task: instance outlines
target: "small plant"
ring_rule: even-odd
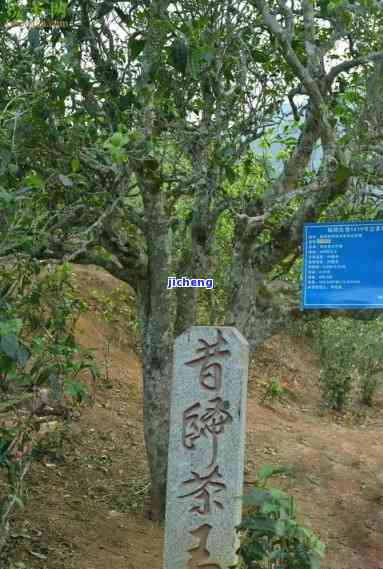
[[[250,494],[242,499],[250,506],[249,512],[239,527],[237,528],[241,535],[241,544],[238,551],[239,557],[239,563],[236,569],[320,569],[320,564],[324,554],[325,546],[311,530],[300,525],[296,518],[296,510],[294,499],[279,489],[267,487],[268,481],[271,477],[289,473],[287,469],[266,464],[260,469],[257,478],[257,482]]]
[[[354,321],[346,318],[337,318],[329,317],[320,321],[318,333],[316,339],[316,345],[320,359],[320,379],[324,401],[331,408],[341,412],[348,403],[351,393],[354,376],[355,362],[354,358],[357,345],[355,335]]]
[[[320,321],[315,343],[320,359],[320,377],[324,400],[331,408],[342,411],[350,399],[354,384],[358,378],[361,402],[366,405],[371,406],[375,395],[382,382],[383,362],[383,320],[362,321],[349,318],[337,318],[329,317]]]
[[[360,373],[360,381],[361,399],[361,403],[370,407],[373,405],[374,396],[382,383],[382,375],[377,373],[376,374],[364,373]]]
[[[273,377],[267,386],[261,399],[261,405],[267,400],[273,401],[278,400],[282,400],[284,395],[284,389],[280,382],[277,378]]]
[[[102,314],[106,321],[112,323],[124,322],[126,324],[133,335],[134,342],[136,346],[138,345],[139,331],[139,325],[137,313],[135,306],[134,299],[130,291],[124,286],[120,286],[108,294],[102,292],[97,290],[92,290],[92,294],[101,308]]]
[[[319,319],[316,314],[303,314],[301,317],[289,320],[287,326],[287,331],[293,336],[300,337],[311,338],[315,337],[318,327]]]
[[[349,400],[352,388],[353,376],[345,370],[329,363],[322,368],[320,372],[320,381],[321,381],[323,397],[325,402],[330,408],[342,413]]]
[[[0,412],[0,468],[6,479],[8,488],[0,500],[0,553],[9,532],[9,518],[15,505],[23,506],[23,480],[36,454],[43,429],[42,417],[51,415],[67,417],[69,405],[82,403],[87,399],[89,390],[82,377],[84,371],[90,372],[94,383],[98,372],[91,353],[77,346],[74,334],[75,323],[84,306],[72,289],[70,268],[66,265],[50,267],[41,272],[40,264],[30,259],[20,259],[15,258],[9,266],[0,266],[0,387],[1,391]]]
[[[362,323],[359,327],[357,340],[358,342],[358,348],[356,356],[356,362],[359,378],[359,384],[361,396],[361,402],[368,406],[372,406],[374,398],[382,382],[383,363],[382,359],[383,355],[383,322],[378,320],[373,322]]]

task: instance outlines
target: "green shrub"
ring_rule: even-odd
[[[123,322],[129,330],[133,337],[136,348],[139,342],[139,325],[137,312],[133,296],[129,289],[123,285],[114,289],[110,292],[106,293],[100,290],[92,290],[92,294],[102,311],[103,316],[107,322],[114,323]]]
[[[98,371],[91,353],[77,346],[74,333],[75,323],[84,306],[80,299],[75,296],[71,281],[70,268],[66,265],[51,267],[41,272],[40,264],[27,258],[15,259],[0,267],[0,470],[5,476],[7,488],[0,500],[0,552],[5,543],[9,530],[9,518],[16,504],[21,506],[24,493],[23,481],[32,461],[41,431],[42,423],[36,419],[36,415],[50,413],[67,418],[67,405],[78,404],[90,399],[88,386],[83,380],[83,372],[87,370],[95,382]]]
[[[331,408],[342,411],[350,399],[354,381],[358,380],[362,403],[372,405],[374,396],[381,384],[383,367],[383,322],[379,320],[365,321],[339,317],[326,317],[319,322],[315,339],[315,343],[320,359],[320,377],[324,400]]]
[[[353,377],[353,372],[355,368],[355,353],[357,346],[355,334],[355,321],[345,318],[339,318],[329,317],[319,321],[318,333],[315,339],[320,359],[320,378],[324,401],[332,408],[338,411],[342,411],[349,399],[351,393]]]
[[[361,374],[360,377],[361,399],[362,403],[368,406],[373,406],[373,400],[374,396],[378,389],[381,385],[382,381],[382,376],[377,374],[375,375],[371,375],[367,374]]]
[[[317,314],[308,312],[303,314],[299,317],[291,319],[288,321],[286,330],[290,335],[300,337],[312,338],[316,336],[317,328],[318,330],[319,317]]]
[[[366,405],[372,406],[374,397],[382,383],[383,361],[383,322],[379,320],[374,321],[358,323],[357,344],[357,348],[355,356],[355,363],[357,368],[359,379],[359,384],[361,395],[361,402]]]
[[[238,528],[241,533],[241,544],[238,551],[239,557],[239,563],[236,569],[320,569],[320,561],[324,554],[324,545],[311,530],[301,526],[296,519],[296,511],[294,499],[279,489],[267,488],[267,483],[270,477],[286,473],[285,469],[264,465],[259,471],[256,484],[249,496],[244,497],[244,501],[251,505],[250,511]]]

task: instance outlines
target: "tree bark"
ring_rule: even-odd
[[[195,319],[197,300],[197,288],[177,288],[175,292],[176,298],[175,334],[176,337],[181,334],[190,326],[194,323]],[[189,278],[196,278],[195,267],[193,260],[192,248],[188,239],[182,252],[178,268],[179,277],[185,276]]]
[[[167,462],[169,427],[170,389],[172,370],[173,335],[171,314],[172,310],[169,292],[166,287],[170,262],[170,243],[168,225],[164,208],[164,194],[157,186],[142,184],[142,192],[146,216],[147,270],[146,280],[142,281],[138,291],[139,310],[142,327],[142,348],[144,400],[143,404],[144,422],[144,433],[151,479],[151,518],[155,520],[163,519],[165,513]]]
[[[248,260],[241,266],[239,262],[237,266],[232,268],[237,272],[233,280],[232,293],[226,308],[225,325],[234,326],[242,333],[249,343],[252,352],[270,337],[285,327],[288,319],[299,312],[299,303],[298,292],[293,285],[282,281],[275,281],[271,283],[266,283],[265,276]]]
[[[172,373],[171,346],[164,340],[161,329],[163,328],[159,322],[154,327],[152,323],[148,323],[146,332],[142,357],[143,361],[144,409],[144,433],[151,480],[151,507],[150,516],[152,520],[162,520],[165,513],[169,426],[170,377]],[[155,320],[154,314],[151,320]]]

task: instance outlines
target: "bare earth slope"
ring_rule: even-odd
[[[132,344],[132,335],[124,318],[115,311],[116,322],[106,321],[103,315],[113,313],[105,299],[120,287],[129,293],[116,279],[97,269],[73,266],[77,287],[92,309],[79,320],[77,332],[82,345],[94,348],[100,366],[110,380],[99,385],[94,406],[83,410],[64,432],[50,434],[46,454],[33,466],[25,483],[29,489],[26,507],[18,512],[13,522],[13,530],[4,569],[162,569],[162,550],[163,528],[145,517],[149,483],[143,438],[140,363]],[[323,569],[383,569],[383,399],[379,401],[375,413],[360,424],[320,412],[317,365],[307,342],[285,336],[276,336],[254,355],[249,387],[245,485],[250,488],[258,466],[267,463],[291,466],[292,478],[276,482],[295,497],[305,523],[317,531],[328,547]],[[265,386],[273,376],[285,389],[284,400],[260,404]]]

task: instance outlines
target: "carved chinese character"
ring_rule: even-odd
[[[199,342],[203,345],[199,348],[197,348],[197,352],[202,354],[201,356],[187,362],[184,364],[189,366],[202,363],[202,366],[199,378],[201,386],[209,390],[219,390],[222,382],[222,367],[220,363],[212,361],[218,357],[221,357],[230,355],[230,351],[228,349],[224,349],[225,344],[228,344],[221,331],[217,329],[218,338],[216,343],[210,344],[205,339],[199,339]]]
[[[212,459],[209,465],[209,468],[215,464],[217,458],[218,444],[218,437],[224,430],[225,423],[231,423],[233,420],[229,412],[226,410],[229,404],[228,402],[224,402],[220,396],[208,402],[215,405],[212,407],[208,407],[206,413],[201,417],[201,421],[203,424],[203,431],[206,435],[206,430],[212,435],[213,443]]]
[[[192,471],[193,478],[183,482],[184,485],[193,485],[198,487],[187,494],[185,494],[178,497],[183,498],[190,496],[195,496],[195,499],[200,500],[203,504],[194,506],[189,510],[192,512],[196,512],[202,515],[210,514],[211,506],[211,499],[218,508],[223,509],[223,506],[221,502],[211,497],[210,492],[214,494],[221,492],[222,490],[226,488],[226,484],[217,479],[222,478],[222,476],[219,472],[218,464],[207,476],[201,476],[197,473]]]
[[[212,526],[208,524],[203,524],[198,528],[189,532],[199,539],[199,544],[189,549],[189,552],[191,552],[191,558],[188,562],[187,569],[197,569],[201,568],[208,569],[221,569],[221,566],[218,564],[210,561],[210,554],[207,548],[207,542],[209,534],[212,528]]]
[[[186,409],[183,413],[183,430],[182,437],[184,446],[189,449],[195,449],[194,440],[198,439],[201,435],[201,429],[198,410],[201,406],[201,404],[197,402]]]
[[[201,407],[201,403],[195,403],[184,411],[183,416],[183,443],[186,448],[191,449],[195,448],[194,441],[199,438],[202,434],[207,436],[209,432],[213,439],[212,457],[209,468],[215,464],[217,458],[218,444],[218,437],[224,430],[225,424],[233,421],[232,417],[227,410],[230,402],[224,401],[219,396],[209,401],[213,405],[207,408],[206,412],[200,416],[198,411]]]

